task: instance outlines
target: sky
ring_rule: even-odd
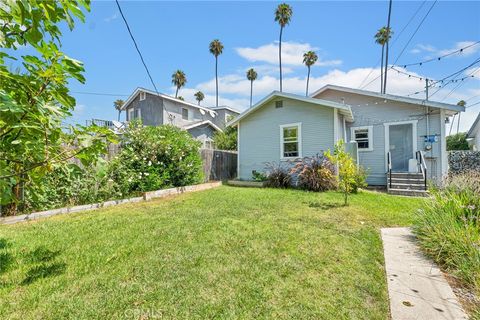
[[[220,104],[244,110],[249,106],[250,85],[245,75],[247,69],[254,67],[259,77],[254,83],[254,103],[279,87],[278,62],[278,46],[279,26],[274,20],[274,11],[279,2],[173,2],[151,1],[120,1],[121,6],[159,91],[168,94],[175,94],[170,75],[179,68],[187,74],[187,85],[178,93],[188,101],[195,102],[193,94],[200,89],[206,96],[203,105],[214,106],[215,98],[214,58],[208,51],[210,40],[219,39],[224,45],[224,52],[219,58],[219,84]],[[283,88],[285,92],[305,94],[307,68],[302,63],[302,54],[310,49],[316,51],[319,57],[311,72],[310,93],[328,83],[358,88],[368,83],[363,89],[380,91],[379,70],[381,47],[374,42],[374,33],[387,22],[388,1],[356,1],[302,2],[290,1],[293,11],[291,23],[284,29],[282,54],[284,77]],[[114,1],[94,1],[84,23],[78,23],[72,32],[63,26],[62,50],[68,55],[85,63],[86,84],[71,82],[70,87],[78,103],[71,121],[83,124],[87,118],[116,119],[117,113],[113,106],[114,99],[125,99],[138,87],[153,88],[130,38]],[[389,62],[398,65],[397,69],[423,78],[440,79],[466,67],[480,57],[480,43],[457,54],[425,64],[403,68],[403,65],[438,57],[480,41],[480,2],[442,1],[393,1],[391,24],[393,32]],[[456,103],[461,99],[467,100],[467,107],[480,101],[480,62],[460,73],[458,77],[473,76],[458,83],[452,83],[436,92],[438,88],[430,88],[431,100]],[[425,82],[391,70],[388,74],[387,93],[407,95],[424,89]],[[467,131],[480,111],[480,103],[469,108],[461,117],[459,131]],[[422,92],[411,97],[425,98]],[[457,132],[457,121],[451,132]],[[107,95],[85,94],[98,93]]]

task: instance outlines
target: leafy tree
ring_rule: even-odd
[[[216,132],[214,136],[214,140],[215,148],[221,150],[237,150],[237,127],[228,126],[222,131],[224,132]],[[234,117],[230,116],[229,116],[227,120],[230,121]]]
[[[114,104],[115,109],[118,111],[118,121],[120,121],[120,117],[122,109],[123,106],[125,102],[123,101],[125,100],[118,99],[116,100],[115,100],[113,104]]]
[[[204,92],[198,91],[194,94],[194,95],[198,103],[199,106],[201,103],[201,101],[203,101],[205,97],[203,93]]]
[[[290,23],[291,18],[293,13],[292,9],[288,4],[284,3],[283,3],[279,5],[278,6],[275,12],[275,21],[279,23],[280,27],[279,46],[279,60],[280,82],[280,92],[282,92],[282,69],[281,50],[282,38],[283,28]]]
[[[209,48],[210,53],[214,55],[215,57],[215,68],[216,88],[216,107],[218,107],[218,56],[223,53],[223,45],[217,38],[210,43]]]
[[[309,78],[310,76],[311,66],[314,65],[318,58],[317,54],[313,51],[309,51],[303,54],[303,63],[307,66],[308,70],[307,76],[306,91],[306,96],[308,96]]]
[[[179,89],[184,86],[187,82],[187,79],[185,73],[181,70],[176,70],[172,75],[172,85],[173,83],[176,87],[175,99],[176,97],[177,99]]]
[[[82,74],[84,70],[82,63],[69,57],[59,50],[61,33],[58,24],[66,22],[69,28],[73,30],[75,18],[84,21],[84,14],[82,10],[89,10],[90,0],[69,1],[10,1],[0,4],[0,47],[11,50],[29,45],[35,53],[13,58],[3,49],[0,54],[0,202],[8,214],[16,214],[17,206],[23,198],[24,188],[37,183],[57,164],[66,162],[75,157],[87,166],[96,160],[98,155],[106,151],[105,140],[113,140],[113,134],[108,130],[96,126],[84,127],[79,125],[68,128],[62,128],[62,121],[71,114],[75,107],[75,99],[69,95],[68,83],[72,78],[82,83],[86,80]],[[7,67],[16,60],[21,66],[15,69]]]
[[[257,72],[252,68],[250,68],[247,72],[246,77],[247,75],[247,78],[250,82],[251,86],[250,95],[250,107],[252,106],[253,90],[253,80],[254,82],[257,78]]]
[[[446,139],[447,147],[447,151],[462,150],[470,150],[469,145],[467,139],[467,133],[463,132],[447,136]]]

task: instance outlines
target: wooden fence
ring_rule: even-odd
[[[203,164],[203,168],[205,180],[205,182],[210,181],[221,181],[235,178],[237,175],[237,151],[228,151],[208,149],[201,149],[201,156]]]

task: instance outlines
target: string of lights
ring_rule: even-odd
[[[415,65],[421,66],[424,64],[435,61],[440,61],[440,60],[455,54],[463,53],[465,50],[477,45],[480,44],[480,40],[474,43],[454,51],[448,53],[438,57],[432,58],[418,62],[405,64],[396,66],[401,67],[405,69],[408,67],[413,66],[417,66]]]
[[[107,96],[130,96],[127,94],[123,94],[109,93],[91,92],[75,91],[71,91],[72,93],[79,94],[90,95]]]

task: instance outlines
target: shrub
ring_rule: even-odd
[[[447,136],[446,139],[447,149],[448,151],[457,150],[470,150],[469,145],[467,139],[467,134],[466,132],[462,132],[456,134]]]
[[[271,162],[266,164],[267,177],[266,184],[267,187],[278,188],[287,188],[291,186],[291,177],[287,169],[280,164],[278,164],[275,162]]]
[[[471,173],[449,177],[441,188],[430,190],[433,196],[419,211],[415,221],[414,230],[424,251],[445,269],[461,280],[466,286],[471,288],[478,296],[480,292],[480,173]]]
[[[253,172],[252,170],[252,179],[255,181],[260,181],[258,182],[266,181],[267,179],[267,175],[265,173],[254,170]]]
[[[313,191],[323,191],[335,189],[339,186],[335,175],[335,166],[324,156],[317,155],[313,157],[305,157],[290,170],[291,174],[296,174],[298,177],[298,186],[303,189]]]
[[[121,152],[111,161],[108,171],[109,178],[115,181],[115,190],[121,195],[127,195],[133,192],[143,192],[166,188],[183,186],[202,182],[202,163],[199,151],[201,143],[190,136],[188,132],[170,125],[159,126],[155,127],[149,126],[143,127],[137,123],[132,123],[126,131]]]
[[[339,184],[340,188],[344,194],[344,204],[347,205],[348,203],[348,194],[352,193],[356,193],[360,187],[367,186],[365,181],[367,173],[366,171],[356,164],[352,157],[345,149],[345,145],[342,139],[335,146],[333,154],[329,150],[325,153],[325,157],[337,165],[338,173]]]

